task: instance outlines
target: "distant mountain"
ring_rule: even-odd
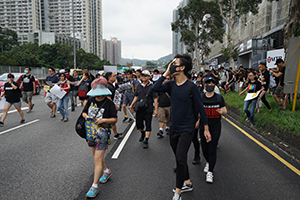
[[[172,54],[159,58],[158,60],[146,60],[134,59],[126,58],[122,58],[122,65],[126,65],[126,62],[133,62],[133,65],[136,66],[142,66],[146,65],[146,62],[149,61],[150,61],[157,64],[157,66],[162,66],[167,64],[172,58]]]

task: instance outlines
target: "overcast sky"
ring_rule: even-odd
[[[172,37],[171,26],[173,10],[178,6],[180,0],[102,0],[103,20],[103,29],[104,39],[110,39],[110,37],[116,37],[121,40],[122,50],[122,58],[132,58],[154,60],[172,53]]]

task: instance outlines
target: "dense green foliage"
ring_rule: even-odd
[[[19,66],[40,67],[47,67],[64,68],[68,67],[70,68],[74,68],[73,47],[72,45],[68,45],[57,43],[51,45],[49,44],[44,44],[40,46],[36,43],[29,43],[13,48],[9,51],[4,52],[1,60],[0,61],[0,65],[15,65]],[[92,53],[86,53],[83,49],[79,49],[76,53],[76,58],[77,68],[83,68],[87,66],[91,69],[102,70],[104,65],[111,65],[107,60],[102,60],[96,55]]]
[[[18,37],[16,32],[6,28],[2,28],[0,25],[0,43],[1,53],[3,53],[5,51],[11,50],[13,47],[18,46]]]
[[[254,124],[257,129],[262,130],[270,129],[271,125],[273,124],[280,128],[282,132],[283,131],[289,132],[296,135],[300,136],[299,129],[300,131],[300,112],[293,113],[291,110],[292,106],[292,102],[287,106],[287,110],[283,111],[276,111],[279,107],[271,95],[267,94],[266,98],[270,105],[272,109],[271,113],[263,104],[263,106],[258,114],[255,114],[254,120]],[[244,122],[246,115],[243,110],[245,94],[240,97],[237,93],[231,92],[224,96],[225,101],[229,106],[233,106],[238,109],[240,116],[240,122]],[[300,110],[300,105],[299,101],[295,110]],[[273,134],[279,130],[274,130]]]

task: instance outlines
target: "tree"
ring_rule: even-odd
[[[146,64],[146,66],[157,66],[156,63],[150,62],[152,61],[147,61]]]
[[[18,36],[16,32],[12,30],[7,28],[2,28],[0,25],[0,47],[2,52],[1,52],[3,55],[3,51],[8,51],[15,47],[17,47],[19,45],[18,40]]]
[[[258,13],[258,5],[263,1],[261,0],[216,0],[217,3],[219,7],[220,15],[224,21],[225,21],[227,26],[226,39],[226,45],[222,47],[221,53],[222,53],[224,57],[228,57],[229,59],[229,63],[230,67],[234,67],[234,60],[233,56],[237,53],[238,49],[234,47],[233,41],[232,38],[232,33],[237,19],[244,14],[248,14],[250,12],[254,14],[254,15]]]
[[[179,19],[170,25],[172,26],[172,31],[180,32],[181,36],[180,41],[185,43],[188,47],[188,52],[194,52],[197,67],[199,64],[199,58],[209,55],[210,51],[210,44],[217,40],[222,41],[222,37],[224,33],[222,20],[219,12],[218,5],[214,2],[209,2],[201,0],[190,0],[186,7],[178,9]],[[198,49],[200,49],[201,56],[199,56]]]

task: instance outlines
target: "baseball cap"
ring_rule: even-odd
[[[207,77],[204,81],[204,83],[211,81],[213,81],[216,85],[216,82],[214,78],[212,77]]]
[[[10,73],[7,75],[7,78],[14,78],[14,75]]]
[[[147,70],[143,70],[141,74],[143,75],[150,76],[151,75],[149,71]]]
[[[275,65],[277,65],[282,62],[284,63],[284,61],[280,58],[276,60]]]

